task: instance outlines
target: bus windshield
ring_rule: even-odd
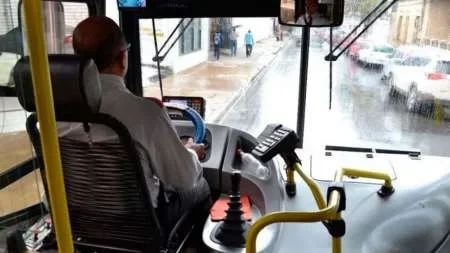
[[[422,3],[415,3],[412,9],[404,1],[400,1],[379,18],[361,37],[357,39],[333,65],[332,71],[331,104],[330,109],[330,65],[324,58],[330,51],[330,28],[311,28],[304,140],[304,147],[322,149],[327,145],[352,146],[395,149],[418,150],[427,155],[450,155],[447,149],[449,124],[447,120],[450,107],[450,79],[438,62],[443,62],[450,46],[447,29],[438,30],[432,28],[445,26],[449,18],[442,12],[429,19],[433,9],[449,9],[447,1],[435,1],[428,7]],[[293,129],[297,127],[297,110],[299,95],[299,75],[302,40],[302,28],[281,26],[275,18],[204,18],[184,21],[182,28],[186,28],[180,39],[161,64],[163,95],[203,96],[207,102],[206,121],[234,127],[258,135],[268,123],[281,123]],[[151,19],[141,19],[140,24],[141,54],[144,95],[161,97],[154,54],[153,31]],[[333,47],[337,46],[344,38],[376,5],[378,1],[347,1],[344,24],[333,32]],[[156,21],[156,36],[160,47],[180,19],[162,19]],[[429,57],[429,61],[412,66],[408,63],[413,55],[418,52]]]

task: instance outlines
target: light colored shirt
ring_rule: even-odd
[[[236,31],[232,31],[229,36],[230,40],[234,40],[233,41],[237,40],[238,36],[238,33]]]
[[[134,140],[139,144],[137,149],[141,158],[141,163],[152,200],[153,207],[157,207],[157,199],[159,192],[159,179],[163,182],[166,189],[178,192],[186,191],[193,188],[203,176],[203,171],[195,151],[185,148],[178,136],[176,130],[172,124],[167,112],[156,103],[144,98],[136,96],[127,89],[122,78],[115,75],[101,74],[102,92],[102,98],[100,112],[112,116],[125,126]],[[81,124],[65,123],[58,123],[59,136],[77,140],[88,141],[87,136]],[[106,141],[117,140],[117,135],[108,127],[93,124],[91,128],[91,138],[95,141]]]

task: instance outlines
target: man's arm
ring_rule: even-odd
[[[159,177],[169,188],[171,187],[177,191],[182,191],[192,189],[203,175],[203,170],[197,156],[196,152],[193,150],[188,150],[180,140],[170,119],[164,109],[160,109],[158,116],[160,117],[153,119],[152,118],[153,124],[158,124],[149,140],[149,147],[150,158],[152,162],[152,166],[155,170]]]

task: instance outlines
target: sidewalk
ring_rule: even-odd
[[[244,48],[238,48],[237,56],[233,57],[226,55],[221,55],[220,60],[215,60],[211,51],[208,61],[171,76],[164,78],[163,81],[164,95],[200,96],[205,98],[206,102],[206,113],[205,117],[208,122],[216,123],[232,105],[237,99],[245,93],[252,83],[253,79],[271,62],[282,47],[286,41],[278,41],[274,38],[268,38],[257,42],[254,46],[252,56],[247,59]],[[149,79],[143,80],[144,86],[144,96],[151,96],[160,97],[159,82]]]

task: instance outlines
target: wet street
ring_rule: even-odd
[[[309,73],[306,108],[305,131],[305,147],[323,150],[325,145],[336,145],[381,148],[419,150],[424,154],[431,155],[450,156],[450,122],[438,120],[429,115],[408,113],[403,102],[389,99],[386,86],[381,81],[382,74],[381,70],[363,68],[344,56],[333,64],[332,106],[329,110],[329,63],[323,60],[326,51],[321,48],[311,48],[310,52]],[[300,47],[296,47],[295,43],[291,41],[280,51],[275,59],[259,76],[254,82],[246,94],[241,97],[224,116],[220,123],[247,131],[256,137],[268,123],[280,123],[296,130],[300,53]]]

